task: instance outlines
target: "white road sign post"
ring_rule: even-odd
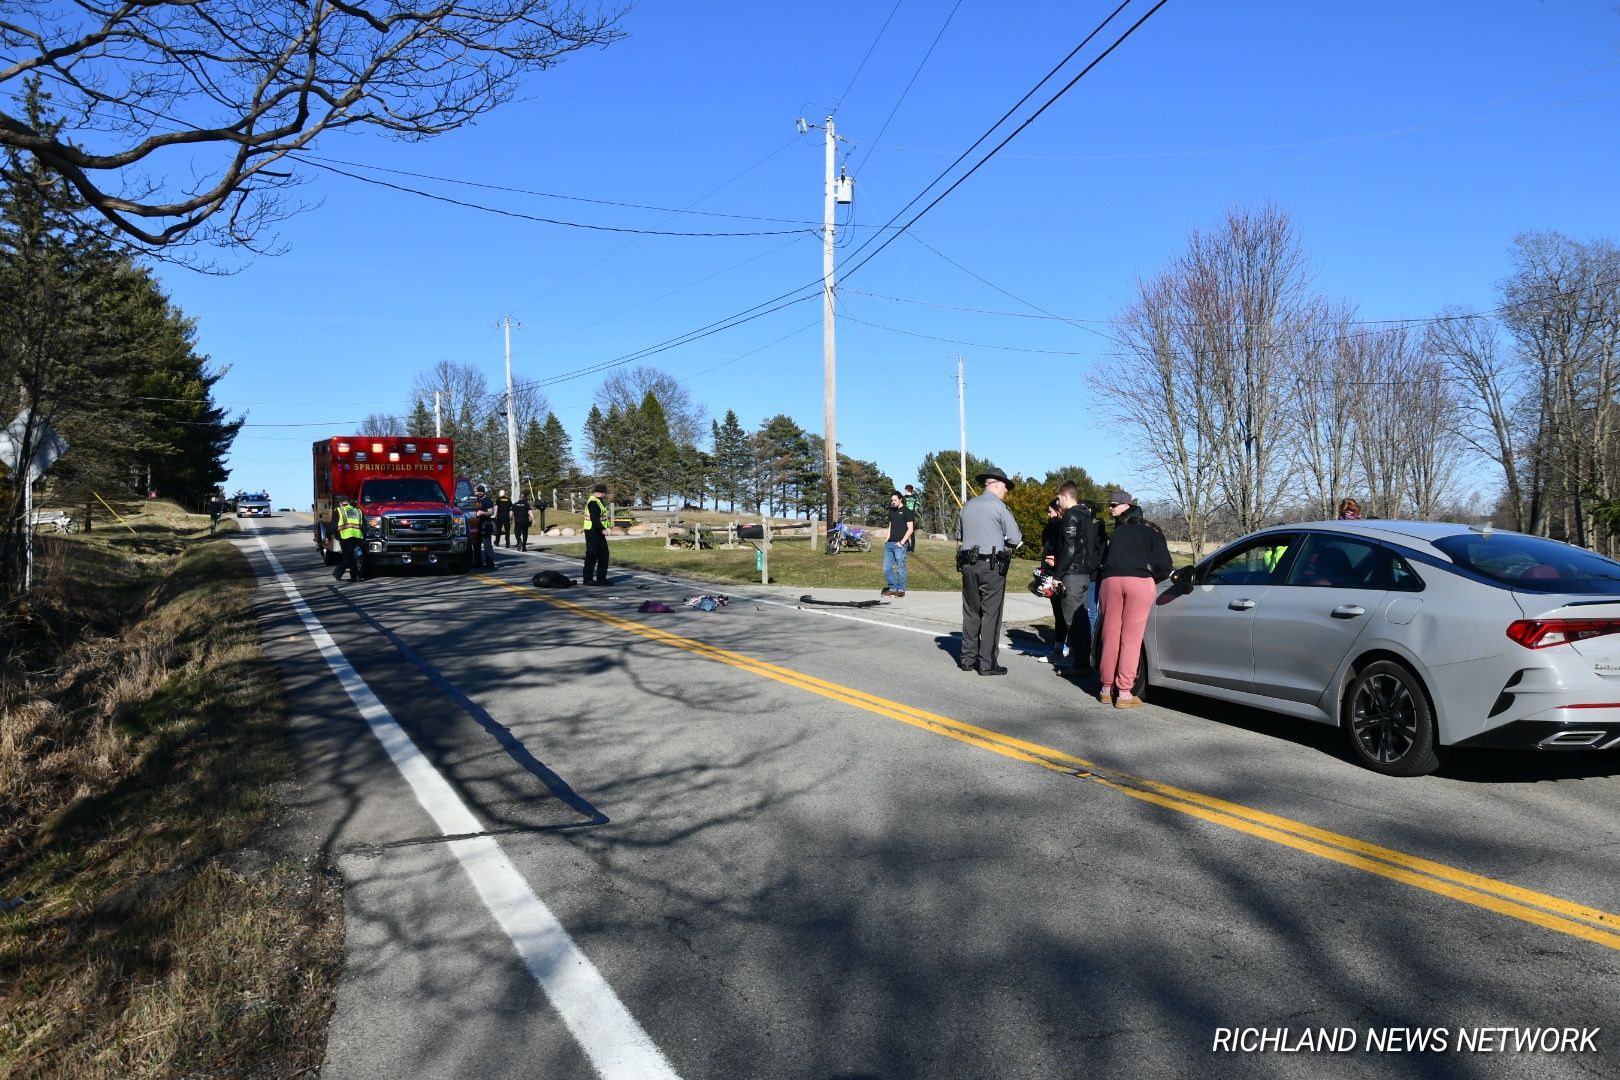
[[[0,434],[0,459],[17,477],[24,490],[24,534],[25,568],[22,592],[27,593],[31,587],[33,553],[34,521],[32,502],[32,487],[68,448],[68,443],[41,418],[31,416],[30,410],[24,409]],[[25,443],[29,444],[27,467],[18,467]],[[33,438],[27,438],[31,420]]]

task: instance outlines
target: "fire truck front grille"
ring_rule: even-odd
[[[445,516],[435,515],[411,515],[385,519],[383,530],[385,539],[403,540],[422,540],[449,537],[451,530],[451,519]]]

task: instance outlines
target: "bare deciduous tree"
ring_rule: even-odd
[[[1286,213],[1270,205],[1256,212],[1232,210],[1220,229],[1208,234],[1194,233],[1179,268],[1194,347],[1206,354],[1209,379],[1203,390],[1213,398],[1208,441],[1212,447],[1218,493],[1242,533],[1269,523],[1282,499],[1288,479],[1293,394],[1297,386],[1299,350],[1315,300],[1308,292],[1303,252]]]
[[[1358,458],[1368,497],[1363,502],[1363,511],[1375,517],[1392,518],[1405,516],[1409,478],[1405,467],[1415,433],[1404,398],[1411,386],[1414,348],[1411,333],[1403,326],[1393,330],[1354,336],[1352,353],[1357,357],[1360,369],[1359,382],[1364,389],[1358,409]]]
[[[1446,361],[1420,348],[1410,351],[1410,362],[1397,395],[1407,408],[1407,423],[1403,445],[1405,452],[1405,485],[1412,515],[1420,520],[1435,520],[1458,500],[1457,487],[1465,443],[1461,436],[1462,408],[1458,387],[1451,381]]]
[[[267,225],[289,212],[275,196],[295,181],[290,156],[308,148],[322,131],[365,125],[404,139],[422,139],[464,126],[513,96],[524,73],[549,68],[570,52],[616,41],[619,14],[568,0],[450,0],[422,7],[357,0],[273,0],[249,5],[226,0],[149,0],[140,4],[69,0],[54,4],[0,0],[0,86],[20,87],[30,75],[42,76],[57,108],[69,115],[60,131],[41,130],[16,109],[0,109],[0,145],[27,151],[69,182],[83,201],[129,236],[154,247],[207,237],[255,247]]]
[[[1092,386],[1124,410],[1128,439],[1153,467],[1153,479],[1161,481],[1176,502],[1195,559],[1201,556],[1209,537],[1215,495],[1214,472],[1207,436],[1213,427],[1204,390],[1203,352],[1185,347],[1183,312],[1178,301],[1178,280],[1169,272],[1150,282],[1139,283],[1139,299],[1115,320],[1114,327],[1126,350],[1117,363],[1088,377]]]
[[[1362,380],[1364,366],[1359,351],[1364,345],[1352,329],[1353,310],[1346,305],[1334,306],[1323,304],[1312,314],[1305,339],[1301,342],[1296,403],[1298,443],[1296,457],[1299,476],[1312,517],[1333,518],[1342,499],[1351,493],[1355,484],[1360,401],[1366,389]]]
[[[1497,325],[1454,307],[1444,310],[1428,331],[1424,351],[1440,359],[1459,390],[1459,435],[1465,445],[1496,464],[1502,471],[1511,527],[1518,532],[1526,529],[1526,506],[1519,464],[1524,444],[1517,406],[1524,393],[1524,370],[1513,357],[1502,354]]]
[[[693,401],[687,388],[670,374],[654,367],[638,366],[629,370],[618,369],[606,377],[595,395],[595,402],[605,412],[613,405],[626,412],[639,408],[649,392],[656,397],[665,414],[671,440],[678,446],[695,446],[708,429],[706,407]]]
[[[1503,321],[1516,344],[1522,362],[1535,372],[1537,432],[1529,444],[1536,476],[1542,482],[1564,539],[1592,546],[1598,538],[1587,508],[1594,502],[1610,502],[1620,496],[1620,478],[1615,469],[1616,442],[1620,435],[1620,251],[1609,241],[1581,242],[1554,232],[1520,235],[1513,247],[1514,272],[1503,283]],[[1529,528],[1550,531],[1553,521],[1543,521],[1533,511]]]
[[[1291,468],[1293,402],[1301,359],[1300,348],[1317,301],[1308,294],[1302,251],[1286,214],[1272,206],[1253,212],[1232,210],[1217,231],[1191,234],[1188,248],[1164,275],[1140,289],[1138,300],[1115,324],[1127,347],[1119,365],[1106,377],[1125,398],[1139,444],[1163,470],[1174,496],[1182,503],[1192,544],[1200,546],[1217,505],[1225,507],[1234,528],[1245,533],[1267,522],[1283,500]]]
[[[356,434],[371,436],[403,436],[407,434],[403,417],[373,413],[367,416],[361,423]]]

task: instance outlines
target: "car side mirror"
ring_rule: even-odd
[[[1195,566],[1187,565],[1175,569],[1169,577],[1174,587],[1184,590],[1190,590],[1194,584]]]

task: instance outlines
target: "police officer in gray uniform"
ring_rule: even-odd
[[[982,676],[1006,674],[1007,669],[997,664],[1002,609],[1005,595],[1005,582],[1012,551],[1022,543],[1021,531],[1004,501],[1014,484],[999,472],[986,472],[975,477],[983,492],[963,505],[954,535],[960,544],[956,562],[962,575],[963,615],[962,647],[958,665],[963,671],[976,670]]]

